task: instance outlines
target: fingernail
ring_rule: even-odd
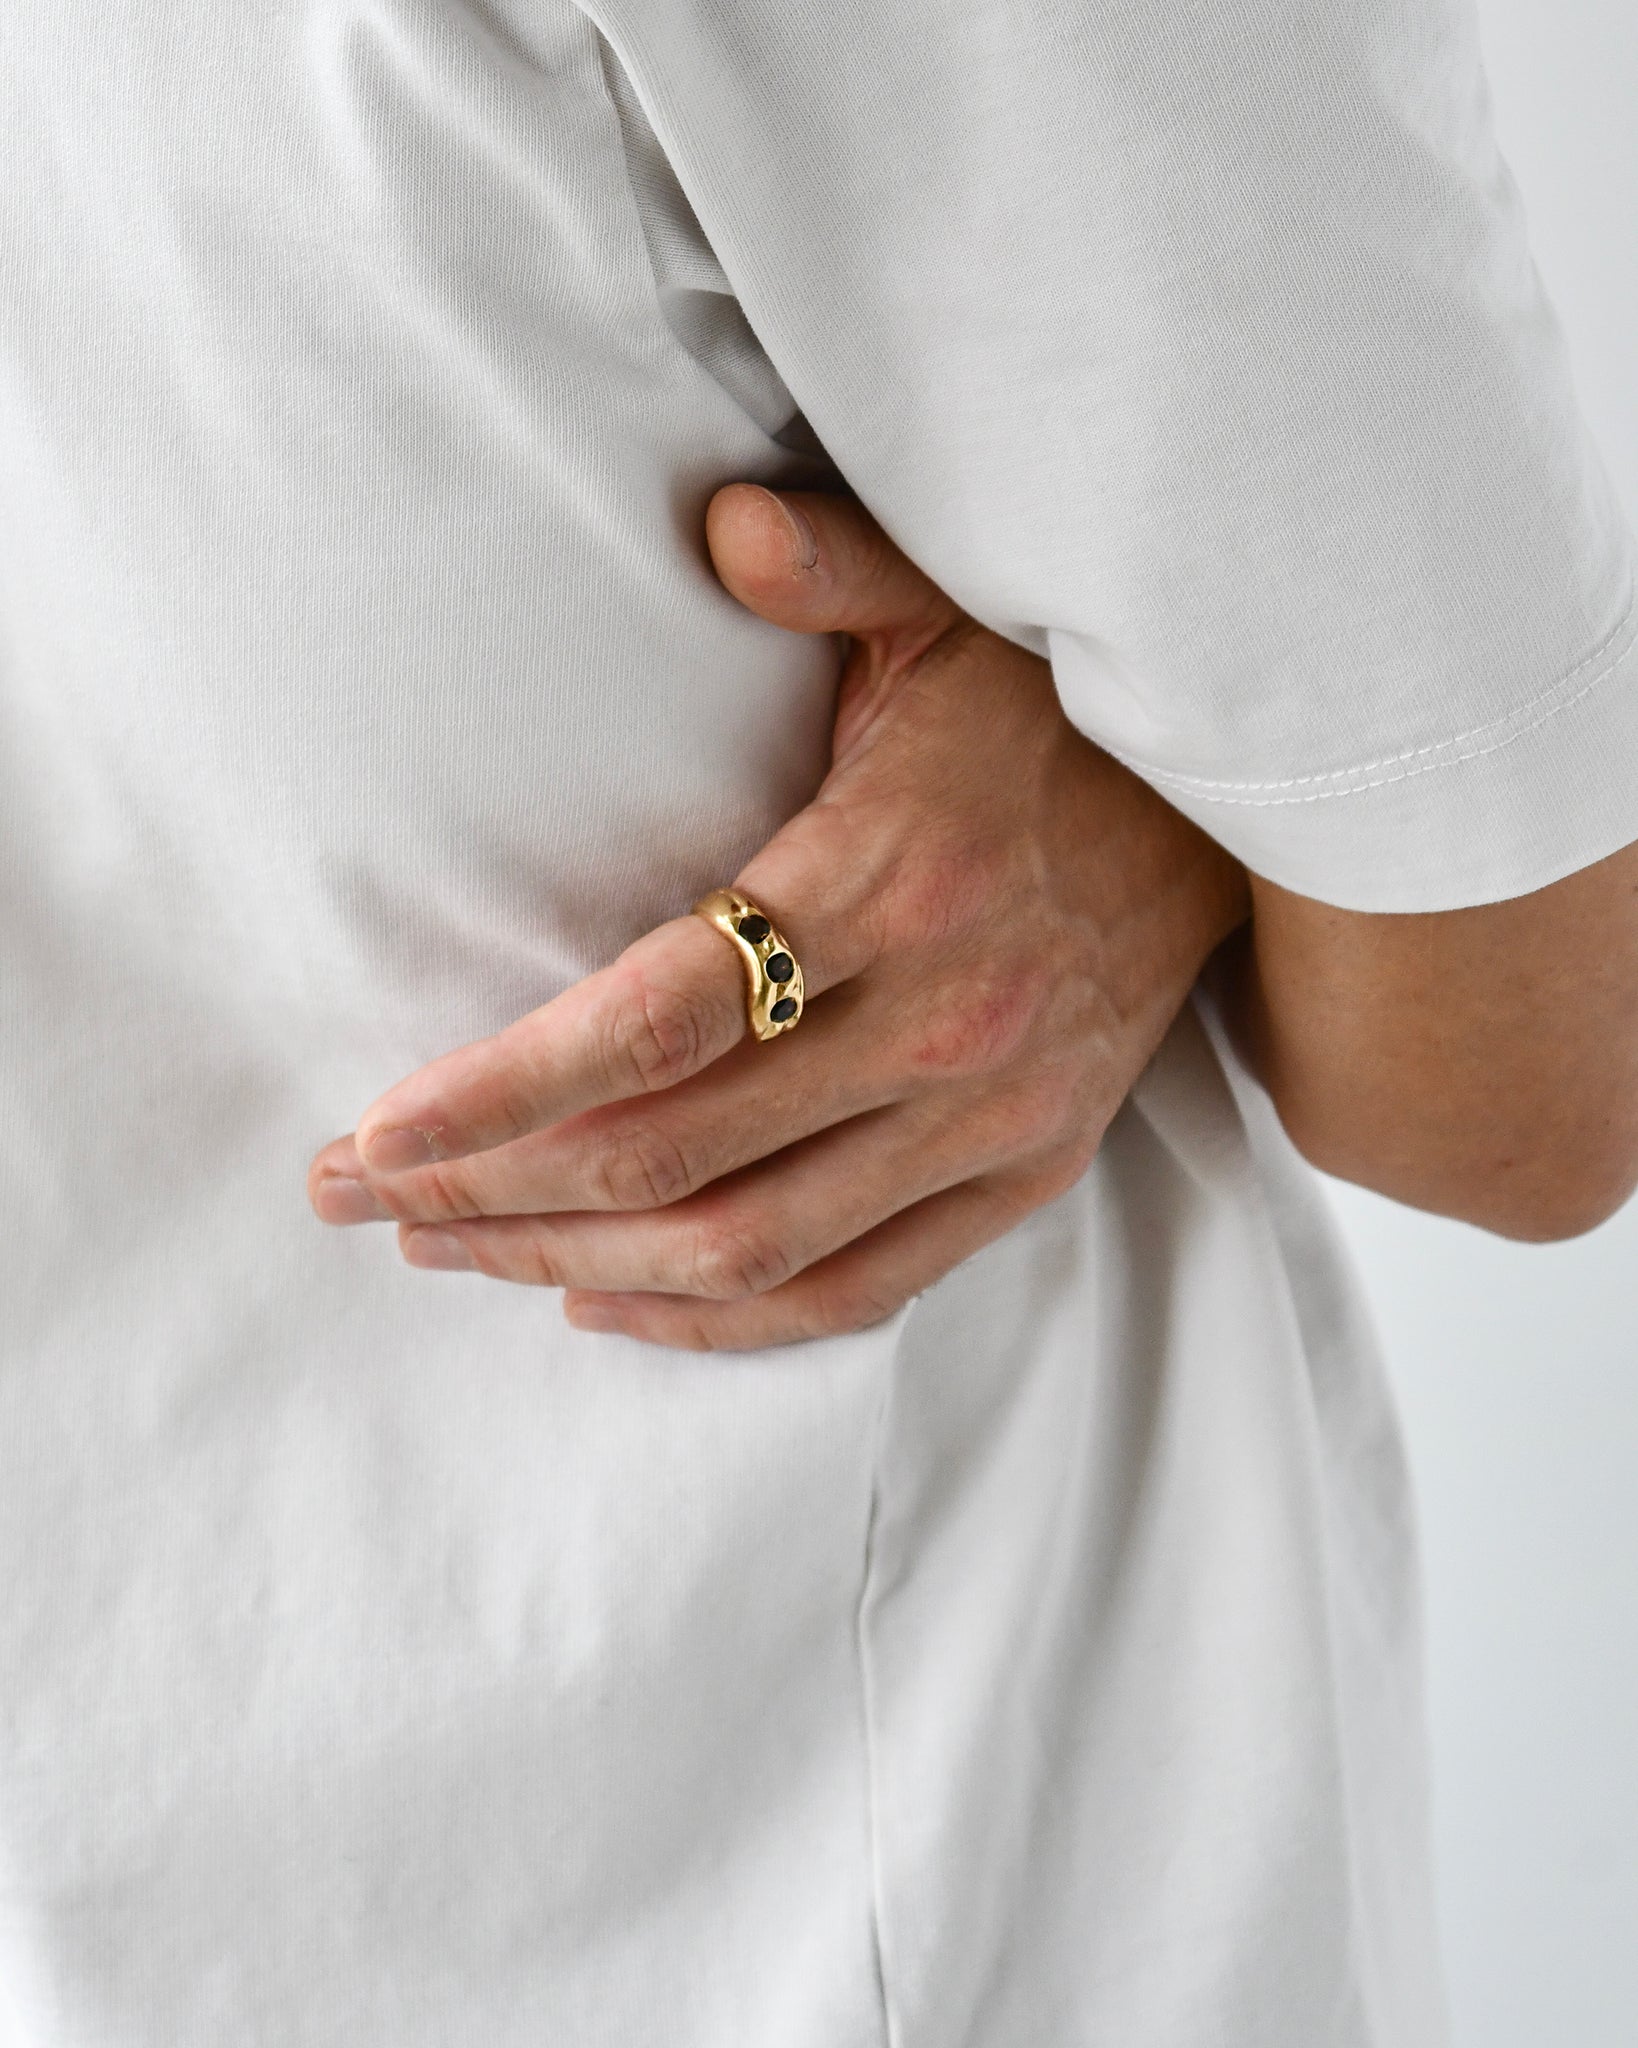
[[[363,1182],[347,1176],[333,1173],[320,1180],[315,1191],[315,1205],[322,1220],[333,1225],[354,1225],[380,1220],[391,1220],[390,1213]]]
[[[565,1304],[565,1317],[572,1327],[590,1333],[621,1333],[623,1329],[622,1321],[612,1304],[600,1301],[576,1300]]]
[[[441,1156],[434,1135],[429,1129],[411,1127],[388,1127],[372,1134],[360,1147],[360,1155],[367,1166],[379,1172],[401,1172],[435,1162]]]
[[[795,572],[804,573],[812,570],[817,564],[819,556],[819,542],[814,528],[801,509],[775,494],[769,493],[779,507],[789,528],[792,546],[792,567]]]
[[[403,1254],[408,1263],[420,1269],[452,1271],[475,1271],[475,1261],[463,1240],[454,1234],[438,1228],[420,1227],[411,1232],[404,1241]]]

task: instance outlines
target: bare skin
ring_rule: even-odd
[[[879,1319],[1078,1178],[1214,948],[1247,914],[1244,874],[1210,840],[1071,727],[1058,706],[1047,666],[968,619],[845,500],[795,496],[796,525],[768,492],[732,486],[712,504],[707,537],[724,583],[754,611],[794,630],[850,633],[830,772],[818,796],[733,879],[771,915],[802,961],[809,1002],[799,1029],[765,1046],[747,1040],[742,968],[733,947],[700,919],[685,915],[643,937],[612,965],[495,1037],[447,1056],[398,1084],[314,1162],[310,1193],[325,1221],[397,1218],[406,1259],[566,1288],[570,1322],[690,1347],[755,1347],[856,1328]]]
[[[722,581],[751,610],[794,631],[847,631],[853,642],[839,701],[832,770],[818,796],[734,880],[772,916],[802,959],[810,1003],[799,1030],[764,1047],[747,1041],[740,962],[720,935],[686,915],[645,936],[609,967],[494,1037],[452,1053],[399,1083],[313,1161],[309,1195],[327,1223],[394,1220],[409,1263],[563,1288],[570,1322],[688,1348],[749,1348],[841,1332],[878,1320],[1077,1179],[1213,950],[1256,909],[1233,969],[1238,1030],[1298,1144],[1320,1165],[1408,1200],[1524,1237],[1565,1235],[1607,1215],[1638,1178],[1638,848],[1519,903],[1425,918],[1368,918],[1327,908],[1256,880],[1062,716],[1046,665],[970,621],[846,501],[731,486],[712,503],[707,536]]]
[[[1238,980],[1240,1039],[1297,1145],[1316,1166],[1412,1205],[1522,1240],[1546,1241],[1579,1235],[1612,1215],[1638,1185],[1638,851],[1636,845],[1533,895],[1473,909],[1424,915],[1372,916],[1342,912],[1254,880],[1255,917]]]

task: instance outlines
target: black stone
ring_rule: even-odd
[[[758,944],[767,937],[771,929],[769,921],[761,915],[751,914],[739,920],[736,928],[740,937],[751,944]]]
[[[783,984],[789,981],[795,973],[795,963],[791,956],[784,952],[775,952],[765,963],[765,971],[769,979],[778,984]]]
[[[785,997],[774,1004],[769,1013],[771,1020],[776,1023],[784,1023],[796,1015],[797,1005],[793,998]]]

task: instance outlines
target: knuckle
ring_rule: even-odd
[[[524,1284],[552,1288],[564,1286],[565,1282],[560,1263],[554,1256],[551,1240],[544,1231],[534,1228],[517,1234],[508,1246],[504,1260],[509,1276]]]
[[[1096,1137],[1083,1137],[1071,1144],[1059,1147],[1043,1164],[1032,1191],[1033,1199],[1031,1206],[1043,1206],[1066,1193],[1082,1179],[1097,1156],[1099,1145]]]
[[[1075,1091],[1065,1077],[1051,1073],[1034,1077],[1006,1096],[996,1109],[999,1151],[1004,1158],[1037,1153],[1073,1141],[1076,1129]]]
[[[765,1293],[789,1277],[792,1265],[782,1249],[770,1238],[738,1224],[720,1224],[701,1231],[694,1240],[689,1261],[689,1292],[712,1299],[735,1300]]]
[[[1073,1140],[1063,1140],[1039,1153],[1027,1163],[995,1176],[988,1186],[988,1209],[993,1221],[993,1234],[1000,1235],[1035,1212],[1069,1193],[1085,1175],[1100,1149],[1096,1138],[1076,1136]]]
[[[695,1352],[711,1352],[722,1348],[721,1336],[709,1316],[696,1311],[684,1311],[668,1323],[661,1340],[674,1348]]]
[[[621,1007],[612,1031],[608,1061],[618,1081],[635,1082],[642,1091],[665,1089],[694,1070],[699,1061],[704,1035],[696,1004],[678,991],[645,984],[638,990],[636,1001]]]
[[[407,1227],[426,1222],[449,1220],[443,1217],[434,1217],[428,1213],[414,1188],[402,1185],[393,1177],[366,1182],[370,1192],[396,1223]]]
[[[831,1281],[817,1292],[805,1334],[813,1338],[854,1333],[883,1322],[897,1311],[907,1297],[896,1292],[879,1280],[857,1275]]]
[[[464,1173],[458,1167],[438,1165],[423,1170],[408,1187],[396,1191],[389,1182],[378,1191],[388,1207],[414,1220],[438,1223],[475,1218],[482,1213],[481,1206],[474,1198]]]
[[[609,1135],[593,1166],[596,1189],[605,1206],[617,1210],[643,1210],[667,1206],[691,1193],[698,1182],[692,1164],[680,1144],[667,1131],[657,1126],[635,1126]]]
[[[543,1084],[537,1077],[520,1072],[506,1077],[497,1089],[486,1120],[485,1139],[490,1147],[506,1144],[532,1134],[539,1126],[539,1094]]]

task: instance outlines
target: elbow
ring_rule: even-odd
[[[1638,1160],[1622,1159],[1618,1161],[1580,1160],[1542,1178],[1531,1175],[1513,1187],[1492,1184],[1477,1192],[1469,1214],[1461,1218],[1496,1235],[1526,1244],[1564,1243],[1589,1234],[1613,1218],[1623,1208],[1638,1186]]]
[[[1512,1133],[1512,1141],[1474,1145],[1419,1146],[1410,1135],[1375,1130],[1370,1144],[1339,1142],[1337,1132],[1303,1129],[1297,1119],[1283,1119],[1296,1148],[1319,1170],[1410,1206],[1457,1220],[1501,1238],[1528,1244],[1563,1243],[1587,1235],[1614,1217],[1638,1189],[1638,1116],[1592,1133],[1558,1134],[1556,1141]]]
[[[1563,1243],[1587,1235],[1619,1213],[1638,1187],[1638,1107],[1624,1098],[1620,1102],[1580,1103],[1576,1114],[1554,1120],[1551,1128],[1514,1133],[1505,1149],[1477,1150],[1477,1170],[1470,1172],[1466,1220],[1498,1236],[1529,1244]]]

